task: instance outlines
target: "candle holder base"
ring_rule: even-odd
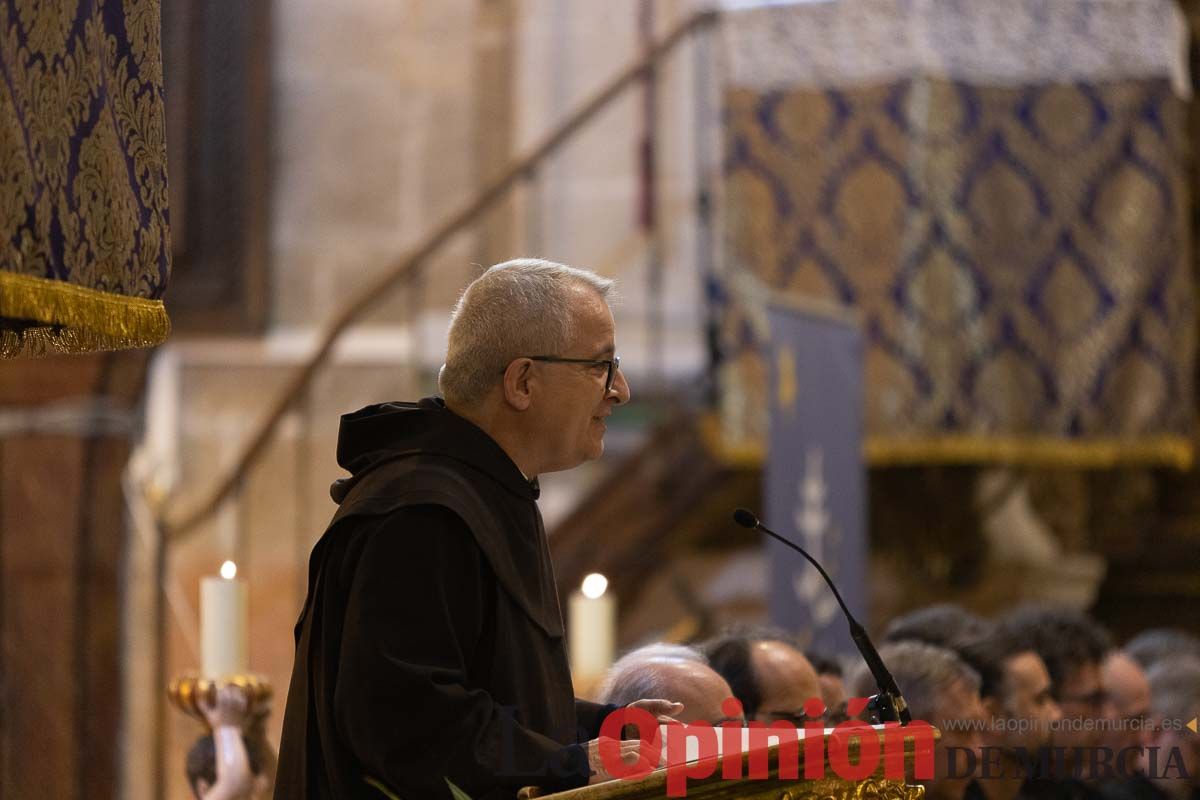
[[[176,708],[199,721],[207,729],[209,725],[197,703],[200,698],[207,698],[209,702],[215,702],[217,690],[228,685],[235,686],[245,694],[247,702],[247,717],[252,718],[266,710],[274,691],[269,682],[262,676],[251,674],[237,674],[218,679],[204,678],[194,674],[184,674],[171,681],[168,687],[168,697]]]

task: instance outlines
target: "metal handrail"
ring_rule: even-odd
[[[546,159],[575,136],[577,132],[631,85],[647,76],[664,57],[689,35],[717,21],[719,12],[708,10],[696,14],[678,25],[647,49],[641,57],[620,72],[527,153],[511,162],[499,175],[438,225],[416,246],[350,299],[325,328],[315,351],[293,376],[271,406],[268,414],[242,450],[229,472],[194,506],[177,515],[170,515],[165,511],[173,505],[166,501],[159,506],[158,521],[168,543],[180,540],[209,518],[236,490],[266,448],[281,420],[309,385],[344,332],[374,306],[390,291],[418,278],[426,260],[451,238],[473,223],[521,179],[532,174]]]

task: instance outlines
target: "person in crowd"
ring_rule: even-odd
[[[1104,800],[1200,800],[1200,736],[1188,728],[1188,723],[1196,719],[1200,705],[1200,658],[1186,655],[1157,659],[1147,673],[1150,695],[1148,724],[1142,735],[1141,769],[1138,773],[1124,780],[1107,784],[1101,788]]]
[[[1018,608],[1000,619],[998,630],[1017,639],[1021,646],[1035,651],[1042,659],[1050,675],[1055,699],[1064,716],[1054,731],[1051,744],[1060,755],[1039,769],[1038,780],[1030,781],[1025,787],[1033,797],[1072,800],[1096,797],[1096,781],[1106,777],[1103,773],[1093,774],[1087,754],[1103,746],[1107,730],[1116,717],[1102,679],[1102,666],[1112,647],[1111,639],[1106,631],[1083,612],[1065,607],[1031,605]]]
[[[801,651],[788,642],[785,635],[764,631],[729,632],[704,646],[710,664],[727,682],[736,698],[741,701],[746,719],[771,723],[781,719],[802,727],[807,720],[805,705],[808,700],[822,697],[817,672]]]
[[[826,710],[825,719],[827,725],[834,725],[846,718],[845,713],[847,697],[844,680],[844,673],[841,663],[837,658],[822,651],[809,649],[804,654],[816,671],[821,695]]]
[[[733,695],[728,683],[707,664],[707,660],[699,650],[686,646],[657,643],[638,648],[625,655],[610,668],[601,685],[598,701],[608,705],[627,706],[644,697],[670,697],[683,706],[681,711],[672,716],[682,724],[701,721],[717,726],[734,719],[741,722],[743,717],[729,717],[721,705]]]
[[[880,657],[890,670],[902,692],[914,720],[922,720],[938,728],[942,735],[935,752],[935,769],[933,779],[923,782],[928,800],[962,800],[972,775],[969,765],[978,761],[987,716],[980,697],[981,676],[952,650],[912,640],[905,640],[880,645]],[[865,697],[875,693],[877,684],[865,664],[855,664],[847,677],[847,688],[852,697]]]
[[[962,642],[978,640],[989,634],[993,628],[991,622],[955,604],[938,604],[920,608],[893,618],[885,629],[882,642],[892,642],[912,640],[954,649]]]
[[[1102,678],[1102,665],[1112,649],[1112,640],[1103,628],[1082,612],[1068,608],[1044,606],[1024,606],[1000,619],[1001,630],[1007,635],[1015,637],[1021,645],[1036,652],[1042,659],[1050,675],[1055,700],[1061,708],[1064,720],[1093,720],[1092,724],[1063,724],[1057,728],[1053,744],[1064,747],[1093,747],[1102,744],[1105,721],[1114,718],[1111,703]]]
[[[1146,750],[1143,755],[1143,771],[1163,796],[1172,800],[1200,800],[1200,735],[1188,728],[1188,721],[1194,725],[1200,710],[1200,658],[1188,656],[1158,660],[1149,672],[1151,725],[1145,738]],[[1173,768],[1171,764],[1175,752],[1179,754]]]
[[[1130,774],[1137,769],[1139,759],[1136,750],[1142,738],[1142,733],[1147,721],[1150,703],[1150,687],[1144,670],[1141,665],[1122,650],[1112,650],[1102,664],[1102,681],[1112,704],[1115,715],[1114,725],[1106,732],[1105,743],[1122,761],[1121,773]]]
[[[974,780],[966,795],[973,798],[983,797],[989,800],[1013,800],[1025,793],[1029,776],[1026,766],[1031,758],[1039,758],[1039,751],[1050,744],[1053,726],[1062,718],[1061,710],[1054,699],[1049,673],[1040,656],[1010,635],[998,631],[982,639],[966,643],[961,651],[965,661],[977,670],[981,678],[980,696],[989,721],[984,736],[984,745],[996,751],[996,767],[985,780]]]
[[[1160,660],[1185,656],[1200,659],[1200,637],[1176,628],[1154,628],[1142,632],[1129,641],[1123,648],[1124,652],[1140,664],[1144,670],[1148,670]]]

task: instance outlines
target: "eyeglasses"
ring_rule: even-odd
[[[605,386],[605,396],[611,391],[616,372],[620,367],[620,357],[615,355],[610,359],[583,359],[541,355],[539,356],[526,356],[529,360],[555,363],[575,363],[596,366],[605,366],[607,370]]]

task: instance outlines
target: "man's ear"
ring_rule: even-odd
[[[521,411],[527,410],[532,403],[533,363],[530,359],[520,358],[510,362],[503,375],[503,395],[506,403],[516,410]]]

